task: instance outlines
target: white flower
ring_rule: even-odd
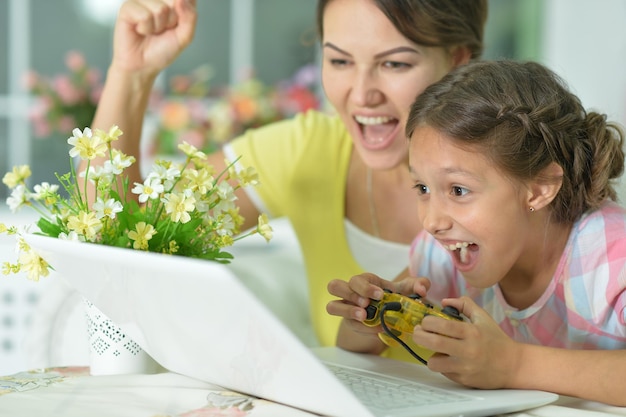
[[[235,201],[237,198],[234,193],[234,190],[232,186],[226,182],[220,182],[215,189],[215,196],[217,197],[218,201],[217,205],[214,208],[215,211],[223,212],[231,210],[236,208]]]
[[[59,188],[59,186],[55,184],[52,185],[47,182],[44,182],[33,187],[34,191],[33,198],[36,200],[40,200],[48,196],[57,192]]]
[[[134,157],[126,155],[116,149],[112,149],[112,158],[104,162],[104,169],[109,172],[115,175],[120,175],[123,171],[125,169],[132,165],[135,161]]]
[[[234,220],[229,214],[225,214],[220,217],[219,223],[220,227],[217,231],[217,234],[221,236],[227,235],[229,236],[233,235],[236,226]]]
[[[90,166],[88,170],[80,172],[79,176],[83,178],[87,178],[90,183],[101,182],[110,183],[113,178],[113,173],[107,170],[101,166]]]
[[[138,199],[140,203],[145,203],[149,199],[157,199],[162,192],[164,191],[164,187],[161,183],[159,179],[155,178],[147,178],[143,184],[135,183],[135,187],[131,191],[135,194],[139,195]]]
[[[164,185],[165,189],[170,190],[181,175],[181,171],[178,167],[167,164],[163,161],[159,161],[153,165],[152,170],[148,175],[146,179],[158,179]]]
[[[11,195],[7,198],[6,202],[12,212],[12,213],[16,213],[22,206],[28,202],[27,191],[26,193],[26,188],[23,184],[19,184],[12,190]]]
[[[123,208],[122,204],[118,201],[114,200],[113,198],[109,199],[105,202],[99,197],[93,205],[93,209],[96,213],[96,217],[101,220],[104,216],[114,219],[117,213],[122,212]]]
[[[68,233],[69,234],[63,233],[63,232],[59,234],[58,238],[62,240],[65,240],[79,242],[84,242],[85,240],[83,236],[80,235],[73,230]]]

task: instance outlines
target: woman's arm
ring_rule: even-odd
[[[154,81],[160,71],[172,62],[193,39],[197,17],[194,0],[127,0],[120,8],[114,32],[113,56],[92,126],[107,131],[115,124],[122,130],[123,136],[112,145],[125,153],[140,158],[139,145],[144,116]],[[141,181],[138,162],[129,168],[128,172],[131,183]],[[92,163],[99,164],[103,161],[94,160]],[[85,170],[86,161],[80,169]]]

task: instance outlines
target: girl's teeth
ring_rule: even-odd
[[[451,251],[459,250],[459,255],[461,263],[467,263],[469,260],[469,252],[468,247],[474,243],[472,242],[456,242],[458,243],[446,245],[446,248]]]
[[[474,243],[472,242],[458,242],[455,244],[446,245],[447,249],[452,250],[452,251],[457,249],[466,248],[470,245]]]
[[[468,262],[468,251],[467,246],[465,246],[460,249],[460,257],[461,263],[465,264],[466,263]]]

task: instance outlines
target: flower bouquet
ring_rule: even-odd
[[[114,126],[108,131],[75,128],[67,143],[72,146],[68,155],[88,161],[85,172],[77,173],[72,163],[69,173],[57,176],[60,185],[43,182],[30,189],[25,183],[31,172],[28,166],[18,166],[4,176],[3,181],[12,191],[6,202],[13,212],[28,205],[42,215],[36,223],[40,231],[34,233],[54,238],[92,243],[130,249],[191,257],[226,263],[232,259],[232,255],[224,249],[236,241],[257,233],[269,241],[273,235],[266,214],[259,215],[257,227],[242,234],[240,228],[244,220],[239,213],[234,193],[238,188],[258,185],[256,171],[250,167],[236,172],[231,162],[223,172],[218,172],[206,161],[206,155],[187,143],[178,146],[186,156],[184,163],[157,160],[143,183],[130,184],[123,171],[135,162],[135,158],[112,148],[111,144],[123,134],[118,127]],[[16,263],[6,262],[2,268],[4,274],[23,272],[33,281],[48,275],[51,266],[46,260],[30,247],[17,228],[0,223],[0,233],[16,234],[18,238],[18,259]],[[102,165],[91,164],[96,157],[107,157]],[[62,197],[59,192],[61,185],[69,197]]]

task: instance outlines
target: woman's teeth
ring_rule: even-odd
[[[355,120],[359,123],[365,125],[375,125],[387,123],[395,119],[389,117],[385,117],[381,116],[375,117],[355,116]]]
[[[469,259],[468,258],[469,250],[468,252],[468,247],[474,243],[472,242],[458,242],[455,244],[445,245],[446,249],[447,249],[451,251],[459,250],[459,255],[461,263],[467,263]]]

